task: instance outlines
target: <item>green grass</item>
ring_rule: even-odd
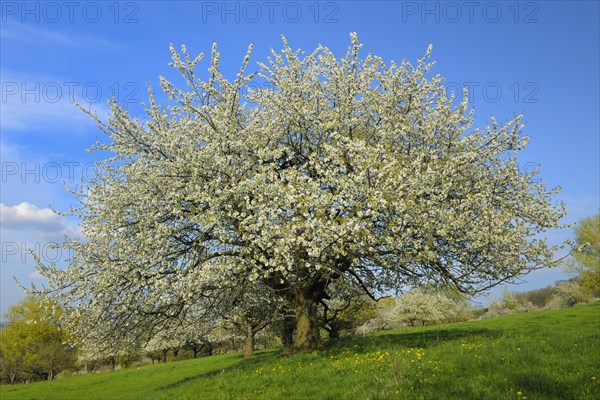
[[[561,310],[533,312],[487,320],[384,332],[372,336],[348,338],[326,346],[322,351],[279,358],[280,350],[261,351],[252,359],[244,360],[240,354],[230,354],[111,372],[75,376],[56,381],[0,387],[0,399],[60,399],[111,399],[177,400],[194,399],[487,399],[569,400],[600,399],[600,303]]]

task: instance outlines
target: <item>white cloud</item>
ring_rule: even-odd
[[[0,223],[3,228],[12,230],[23,231],[31,230],[41,232],[48,232],[57,233],[62,232],[66,233],[72,230],[64,219],[49,208],[40,208],[27,202],[23,202],[14,206],[6,206],[0,202]]]
[[[36,270],[36,271],[29,273],[28,276],[31,279],[45,279],[45,277],[40,274],[39,271]]]

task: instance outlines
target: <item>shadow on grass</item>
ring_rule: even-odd
[[[392,348],[427,348],[444,342],[476,337],[490,339],[506,336],[506,331],[477,328],[467,325],[461,326],[441,327],[408,328],[365,336],[358,336],[342,338],[326,342],[322,350],[326,353],[337,353],[349,348],[354,353],[363,353]],[[252,358],[245,359],[241,356],[233,364],[223,368],[218,368],[187,377],[159,388],[163,390],[173,389],[194,381],[213,378],[219,375],[237,371],[253,370],[267,363],[276,359],[278,355],[282,353],[283,349],[257,351]],[[291,357],[301,356],[307,353],[300,353]]]
[[[181,379],[177,381],[157,388],[160,390],[168,390],[173,389],[194,381],[215,377],[221,374],[225,374],[230,372],[254,367],[258,364],[265,362],[268,359],[274,359],[281,350],[263,350],[255,353],[253,357],[245,360],[241,354],[233,365],[228,366],[224,368],[218,368]]]
[[[368,352],[388,347],[413,348],[427,348],[448,341],[456,341],[464,338],[479,337],[489,339],[497,338],[501,336],[505,336],[507,333],[500,330],[484,329],[465,326],[458,329],[455,327],[451,329],[443,328],[438,329],[427,327],[422,329],[414,328],[406,328],[406,331],[394,331],[364,336],[343,338],[327,342],[325,349],[329,351],[339,351],[345,348],[352,348],[352,352]]]
[[[512,375],[511,380],[517,388],[524,390],[526,395],[531,395],[535,394],[544,399],[577,400],[583,400],[583,398],[577,397],[577,394],[573,390],[573,385],[562,381],[560,381],[546,373],[539,371],[531,370],[526,372],[518,373]]]
[[[236,368],[231,366],[224,368],[219,368],[209,371],[204,372],[196,375],[190,376],[169,384],[161,386],[156,389],[160,390],[167,390],[174,389],[181,386],[191,382],[207,378],[211,378],[234,369]]]

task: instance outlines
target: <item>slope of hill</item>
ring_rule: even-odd
[[[279,358],[280,350],[261,351],[252,359],[244,360],[240,354],[230,354],[111,372],[75,376],[56,381],[13,386],[0,386],[1,400],[24,399],[142,399],[146,400],[171,399],[446,399],[592,400],[600,398],[600,303],[567,309],[535,312],[487,320],[384,332],[370,336],[349,338],[327,346],[322,351]]]

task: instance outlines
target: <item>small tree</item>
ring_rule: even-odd
[[[572,307],[577,304],[589,302],[592,298],[590,292],[575,280],[564,281],[564,280],[557,283],[554,289],[554,295],[549,304],[548,308]]]
[[[427,323],[432,323],[444,319],[443,304],[450,303],[444,301],[441,296],[421,290],[417,289],[404,294],[398,299],[397,311],[403,321],[410,323],[413,327],[417,322],[422,324],[423,326]]]
[[[279,337],[282,346],[285,350],[289,351],[293,349],[293,341],[295,329],[295,320],[294,315],[290,315],[286,315],[280,320],[274,323],[273,328],[275,332]]]
[[[273,290],[259,282],[251,283],[248,282],[239,286],[236,290],[232,292],[228,302],[221,304],[221,318],[227,323],[233,326],[241,334],[245,336],[244,354],[245,358],[253,357],[255,346],[255,338],[257,334],[276,322],[282,320],[291,314],[290,306],[280,300]]]
[[[78,364],[86,370],[94,371],[99,365],[107,365],[114,370],[117,366],[120,360],[129,359],[133,351],[139,353],[143,339],[148,335],[148,326],[142,325],[139,318],[137,324],[135,318],[125,319],[116,311],[101,313],[93,313],[93,308],[80,307],[68,311],[62,320],[69,332],[69,342],[78,349]]]
[[[5,316],[9,325],[3,328],[0,337],[0,365],[5,380],[11,383],[27,380],[53,380],[59,372],[74,367],[75,351],[73,347],[64,344],[67,339],[67,335],[58,322],[59,312],[48,307],[37,297],[29,296],[9,309]]]
[[[523,302],[528,301],[538,308],[543,308],[547,305],[554,293],[554,286],[546,286],[548,287],[537,289],[532,290],[522,293],[514,293],[515,296]]]
[[[157,358],[165,362],[169,350],[173,355],[173,359],[176,359],[180,350],[186,347],[192,350],[195,359],[199,352],[203,350],[208,353],[212,352],[212,346],[210,342],[210,337],[217,324],[219,323],[219,312],[216,308],[210,309],[205,309],[201,307],[192,307],[187,309],[176,318],[165,320],[163,324],[149,331],[147,337],[148,338],[142,346],[142,350],[150,355],[153,362]],[[224,306],[220,303],[219,307]]]
[[[397,311],[397,301],[392,297],[387,297],[379,300],[376,304],[375,316],[356,328],[355,333],[362,335],[379,331],[392,329],[400,327],[402,323],[401,317]]]
[[[327,332],[330,339],[335,339],[339,338],[342,331],[351,332],[377,315],[376,301],[365,294],[363,290],[353,282],[338,281],[330,285],[329,294],[330,299],[322,299],[320,308],[322,328]]]
[[[18,330],[9,325],[2,328],[0,332],[0,367],[2,374],[0,377],[0,382],[13,384],[23,380],[26,373],[25,371],[24,352],[24,339],[20,336]]]
[[[578,247],[574,253],[574,259],[570,269],[577,272],[581,278],[582,287],[590,293],[594,293],[600,296],[600,212],[596,215],[580,220],[575,229],[575,240]]]
[[[531,311],[536,309],[536,306],[528,300],[511,292],[504,288],[501,298],[492,302],[485,313],[480,318],[489,318],[506,315],[521,313]]]

